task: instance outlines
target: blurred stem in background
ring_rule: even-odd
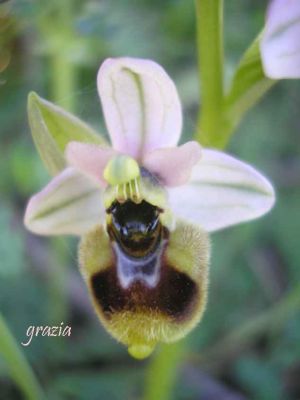
[[[67,288],[67,267],[69,255],[67,245],[64,238],[52,238],[51,243],[51,250],[53,255],[50,260],[52,260],[49,273],[49,281],[48,285],[49,291],[49,304],[48,319],[50,324],[56,325],[62,322],[66,323],[68,316],[68,300],[66,286]],[[60,341],[61,346],[64,341]]]
[[[69,111],[74,111],[75,107],[75,103],[74,88],[76,88],[76,68],[72,62],[70,62],[64,53],[63,49],[58,49],[57,53],[53,53],[50,60],[51,72],[51,82],[50,86],[51,90],[51,97],[54,103],[63,103],[63,108]]]
[[[74,20],[75,4],[74,0],[64,0],[63,2],[55,0],[44,6],[43,11],[39,16],[37,22],[37,27],[42,37],[42,42],[45,47],[45,53],[49,60],[50,74],[50,96],[52,101],[59,104],[69,111],[74,112],[76,108],[74,90],[77,86],[77,67],[72,58],[72,47],[75,42]]]
[[[64,0],[63,2],[56,0],[49,4],[45,12],[38,22],[38,27],[44,37],[44,41],[48,43],[49,49],[48,55],[50,74],[50,97],[53,102],[62,106],[69,111],[74,113],[76,110],[76,96],[74,96],[77,86],[77,66],[72,59],[71,54],[71,47],[75,40],[74,23],[74,0]],[[66,322],[68,315],[68,301],[66,294],[67,271],[62,266],[66,268],[69,256],[68,249],[65,239],[61,239],[53,238],[51,243],[53,255],[49,283],[50,296],[49,303],[49,321],[55,325],[61,322]]]
[[[198,117],[197,131],[195,137],[201,144],[219,148],[223,148],[222,128],[223,86],[223,0],[196,0],[196,5],[197,41],[198,55],[199,77],[202,107]],[[185,339],[174,344],[162,346],[160,351],[155,354],[150,363],[146,379],[144,400],[168,400],[172,398],[172,391],[180,363],[186,352],[187,345]]]
[[[45,399],[44,394],[32,370],[20,348],[18,344],[12,335],[3,318],[0,313],[0,355],[2,355],[6,362],[9,368],[12,377],[20,389],[23,393],[25,398],[29,400],[41,400]]]
[[[75,98],[74,94],[77,84],[77,69],[75,63],[72,61],[69,46],[74,42],[73,16],[74,0],[63,0],[65,2],[55,1],[55,8],[56,20],[53,26],[53,21],[49,20],[50,32],[48,29],[48,36],[51,31],[53,36],[55,45],[50,59],[51,75],[50,87],[51,89],[51,96],[54,103],[63,102],[63,107],[71,112],[75,112]],[[59,31],[55,29],[56,23],[59,27]],[[59,32],[59,36],[57,36],[57,32]]]

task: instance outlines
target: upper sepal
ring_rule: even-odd
[[[37,149],[44,164],[50,174],[55,175],[64,169],[66,165],[64,154],[65,147],[71,141],[85,142],[105,145],[105,140],[99,135],[89,126],[73,115],[54,104],[41,98],[36,93],[31,92],[28,97],[28,115],[32,136]]]
[[[161,66],[154,62],[149,60],[124,57],[125,58],[108,59],[104,61],[99,70],[98,77],[98,89],[102,104],[106,123],[113,147],[116,150],[129,155],[139,160],[147,153],[158,148],[175,146],[180,138],[182,123],[182,116],[180,100],[174,83]]]

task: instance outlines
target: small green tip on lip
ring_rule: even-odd
[[[138,360],[142,360],[150,356],[153,351],[155,347],[155,345],[143,344],[140,344],[136,345],[131,345],[128,349],[128,353],[134,358]]]

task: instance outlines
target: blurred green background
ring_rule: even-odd
[[[141,362],[130,359],[124,347],[112,340],[99,324],[90,305],[86,289],[77,269],[76,240],[65,238],[43,238],[27,233],[21,223],[26,200],[47,182],[48,177],[31,140],[26,113],[27,93],[32,90],[63,107],[70,109],[101,132],[106,132],[96,89],[96,75],[98,67],[105,58],[126,55],[153,59],[164,66],[175,82],[182,100],[185,120],[183,141],[193,136],[199,101],[195,38],[195,16],[193,0],[91,0],[83,1],[69,0],[51,1],[15,0],[0,4],[0,133],[1,145],[0,168],[0,303],[1,311],[19,343],[26,339],[26,331],[30,325],[58,325],[62,322],[72,326],[72,337],[34,337],[30,345],[22,348],[50,399],[103,400],[142,399],[149,360]],[[202,322],[187,338],[187,354],[183,357],[172,396],[173,400],[240,400],[245,399],[268,400],[295,400],[300,398],[300,270],[299,266],[300,254],[299,234],[300,230],[300,139],[300,86],[298,81],[282,81],[276,85],[246,117],[230,143],[228,151],[253,164],[270,178],[276,187],[277,203],[272,212],[260,220],[225,230],[212,236],[212,253],[209,304]],[[225,21],[226,79],[229,83],[237,61],[263,25],[267,0],[225,0]],[[22,399],[20,392],[9,377],[6,365],[0,356],[0,399]]]

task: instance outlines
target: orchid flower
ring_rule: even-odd
[[[127,345],[131,354],[138,358],[146,357],[158,342],[172,342],[184,336],[198,323],[205,308],[207,292],[209,249],[208,233],[261,216],[271,209],[274,202],[274,190],[268,180],[252,167],[221,151],[203,148],[194,140],[179,146],[182,124],[181,105],[174,83],[162,68],[153,61],[131,58],[107,59],[98,72],[98,87],[111,146],[104,146],[73,141],[68,144],[65,151],[67,167],[60,173],[40,192],[30,199],[25,214],[25,226],[33,232],[44,235],[74,234],[82,237],[79,249],[80,266],[98,316],[108,331],[118,340]]]
[[[266,23],[261,42],[260,50],[265,74],[272,79],[293,78],[300,78],[300,0],[274,0],[270,3],[266,18]]]

